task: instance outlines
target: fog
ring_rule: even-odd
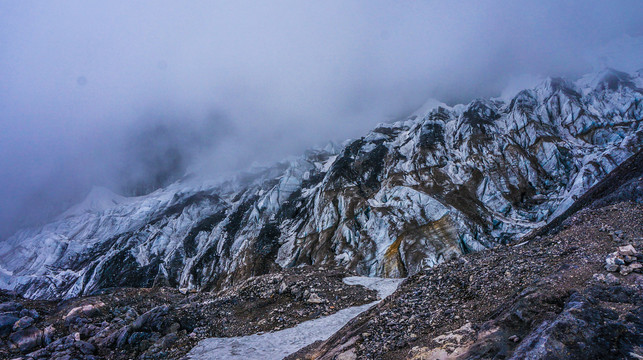
[[[313,146],[359,136],[378,123],[401,118],[432,97],[448,103],[466,102],[474,98],[507,95],[546,76],[577,76],[606,65],[630,72],[643,66],[643,1],[628,1],[418,1],[414,2],[382,1],[201,1],[67,1],[5,1],[0,3],[0,235],[1,240],[20,227],[42,222],[84,196],[92,185],[103,185],[125,195],[143,194],[179,178],[188,171],[216,179],[253,164],[271,162]]]

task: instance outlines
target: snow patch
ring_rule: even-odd
[[[341,310],[334,314],[317,319],[304,322],[292,328],[268,333],[240,337],[226,338],[211,338],[200,341],[188,354],[188,358],[194,360],[218,359],[222,360],[273,359],[280,359],[316,341],[325,340],[343,327],[350,320],[379,302],[379,301]],[[378,291],[379,296],[383,298],[393,293],[403,279],[356,277],[344,278],[344,282],[350,285],[362,285]]]

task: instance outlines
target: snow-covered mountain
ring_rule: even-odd
[[[0,244],[0,287],[11,288],[30,298],[74,297],[109,287],[167,285],[178,287],[206,289],[232,284],[248,277],[302,264],[334,263],[362,274],[394,277],[405,276],[458,255],[511,241],[545,224],[566,210],[575,199],[627,158],[641,149],[643,144],[643,75],[608,70],[571,82],[558,78],[548,79],[535,88],[522,91],[511,100],[483,99],[451,107],[443,105],[427,106],[404,121],[380,125],[365,136],[339,148],[330,146],[263,169],[256,169],[219,184],[197,184],[186,179],[142,197],[125,198],[99,188],[91,192],[87,199],[44,227],[23,230]]]

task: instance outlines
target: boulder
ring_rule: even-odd
[[[25,329],[33,325],[34,321],[33,317],[25,316],[16,321],[13,326],[13,331],[15,332],[20,330]]]
[[[606,274],[608,275],[600,274],[593,274],[593,279],[598,282],[608,285],[616,285],[620,284],[620,280],[615,276],[612,274]],[[616,267],[616,269],[612,271],[617,271],[619,267]]]
[[[23,308],[22,304],[14,302],[7,302],[0,304],[0,313],[8,312],[21,311]]]
[[[54,339],[55,331],[55,327],[52,325],[46,326],[43,332],[43,340],[45,345],[48,345],[52,343]]]
[[[163,305],[154,308],[145,313],[141,315],[133,322],[131,326],[133,330],[140,330],[159,331],[163,329],[164,318],[169,312],[169,306]]]
[[[46,349],[43,348],[28,354],[27,355],[28,359],[29,358],[39,359],[37,358],[46,359],[50,359],[52,354],[51,353],[51,352]]]
[[[95,304],[97,305],[91,304],[85,305],[73,308],[63,318],[67,324],[68,324],[78,317],[92,317],[98,315],[100,312],[100,307],[104,306],[104,304]]]
[[[124,326],[118,333],[116,344],[117,348],[124,348],[127,343],[131,330],[129,326]]]
[[[14,333],[10,336],[10,341],[14,343],[18,347],[21,352],[25,353],[31,350],[41,346],[43,342],[43,332],[37,328],[33,326]]]
[[[614,253],[610,253],[605,259],[606,267],[612,265],[619,265],[617,264],[616,263],[616,259],[617,259],[619,255],[618,252],[612,252]]]
[[[24,317],[27,316],[37,319],[39,318],[39,314],[36,310],[28,309],[22,309],[20,312],[20,317]]]
[[[0,315],[0,336],[5,336],[11,333],[14,325],[19,319],[20,318],[10,315]]]
[[[90,339],[91,342],[99,348],[107,348],[111,347],[116,343],[118,339],[121,334],[119,329],[111,326],[107,326],[98,332],[95,336]]]
[[[621,246],[618,248],[618,252],[620,255],[627,256],[636,256],[637,252],[635,248],[631,245],[627,245],[625,246]]]
[[[310,295],[306,301],[309,303],[314,304],[319,304],[324,302],[324,300],[315,293],[310,294]]]
[[[81,352],[86,355],[94,354],[96,350],[95,346],[88,342],[84,341],[80,340],[82,341],[77,341],[74,343],[74,347],[75,347]]]
[[[620,268],[620,274],[623,275],[627,275],[635,271],[636,271],[640,272],[643,267],[643,265],[639,263],[632,263],[632,264],[625,266],[627,265],[621,265]]]
[[[618,316],[613,310],[600,307],[600,303],[593,298],[575,292],[569,298],[563,311],[553,319],[544,321],[527,336],[518,346],[510,359],[514,360],[523,359],[591,359],[624,358],[622,353],[614,353],[614,345],[620,341],[631,342],[636,339],[636,335]],[[615,286],[606,289],[611,289],[619,286]],[[599,293],[603,290],[597,289]],[[578,348],[581,343],[583,347]]]
[[[135,332],[129,337],[128,342],[131,346],[135,346],[142,341],[148,339],[150,336],[150,334],[145,332]]]
[[[611,272],[617,272],[619,270],[619,266],[614,264],[606,264],[605,267],[606,271]]]
[[[162,348],[168,348],[170,347],[179,340],[179,337],[174,333],[170,333],[163,337],[159,342],[159,346]]]

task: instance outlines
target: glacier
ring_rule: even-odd
[[[624,160],[642,149],[643,72],[629,74],[609,69],[572,81],[550,77],[537,86],[520,92],[511,99],[477,99],[466,105],[448,106],[433,100],[404,120],[379,125],[363,137],[348,141],[343,145],[309,150],[301,156],[238,174],[224,181],[212,182],[185,178],[152,193],[137,197],[122,197],[105,189],[95,188],[86,199],[46,225],[22,230],[0,242],[0,287],[14,290],[28,298],[57,299],[91,294],[104,288],[166,286],[201,290],[218,289],[254,276],[304,264],[331,264],[341,266],[363,276],[404,277],[457,256],[517,240],[563,213],[576,199]]]

